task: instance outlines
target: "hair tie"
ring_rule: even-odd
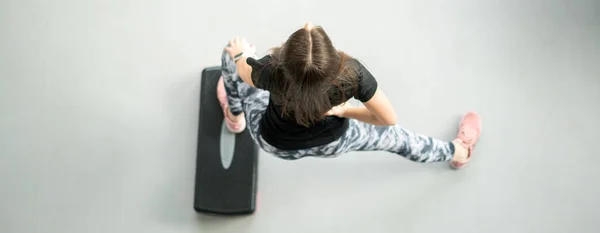
[[[238,53],[240,54],[235,55],[233,61],[234,59],[234,63],[238,61],[244,54],[243,52]]]

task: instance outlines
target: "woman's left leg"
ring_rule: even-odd
[[[253,139],[261,146],[263,145],[259,138],[259,125],[268,105],[270,93],[264,90],[252,87],[241,79],[237,72],[237,66],[229,54],[223,50],[221,70],[223,81],[218,84],[220,89],[217,92],[222,106],[227,106],[224,109],[225,120],[228,120],[227,115],[229,114],[233,115],[232,118],[239,118],[245,128],[240,128],[231,130],[236,133],[240,132],[247,128]],[[232,123],[233,127],[237,124]]]
[[[222,80],[219,80],[217,94],[224,114],[228,129],[234,133],[240,133],[245,129],[247,122],[245,121],[246,115],[244,112],[243,103],[245,99],[249,98],[251,94],[257,91],[261,91],[246,84],[239,76],[235,62],[233,60],[227,51],[223,50],[221,58],[221,68]]]

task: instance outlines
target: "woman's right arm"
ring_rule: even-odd
[[[363,102],[364,106],[356,107],[350,107],[338,106],[332,109],[327,115],[336,115],[340,117],[350,118],[370,124],[382,126],[388,126],[395,125],[397,120],[395,112],[389,100],[385,94],[378,88],[375,93],[371,99],[366,102]]]
[[[368,101],[363,103],[365,106],[356,107],[352,107],[346,108],[342,115],[347,118],[352,118],[366,123],[375,125],[388,126],[395,125],[397,121],[397,118],[394,110],[389,100],[382,90],[377,89],[373,97]]]

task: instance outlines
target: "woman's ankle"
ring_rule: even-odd
[[[227,112],[226,110],[228,116],[226,117],[229,118],[232,122],[236,123],[242,120],[244,120],[244,116],[243,112],[237,115],[235,115],[231,112],[229,108],[227,108]]]
[[[467,160],[468,158],[468,148],[465,147],[460,140],[461,139],[456,139],[452,141],[452,145],[453,144],[455,149],[453,157],[453,159],[451,160],[461,162]]]

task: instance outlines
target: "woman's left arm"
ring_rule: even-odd
[[[247,64],[247,57],[242,57],[236,62],[236,66],[238,74],[244,82],[248,84],[254,88],[254,84],[251,77],[252,72],[252,68],[251,66]]]
[[[235,62],[237,70],[238,75],[242,78],[242,80],[251,86],[254,87],[251,76],[252,72],[252,67],[247,64],[247,56],[250,56],[256,53],[256,48],[252,45],[247,42],[246,38],[241,38],[237,37],[229,41],[229,46],[224,49],[228,52],[232,59],[235,59],[235,56],[242,54],[240,58]]]

